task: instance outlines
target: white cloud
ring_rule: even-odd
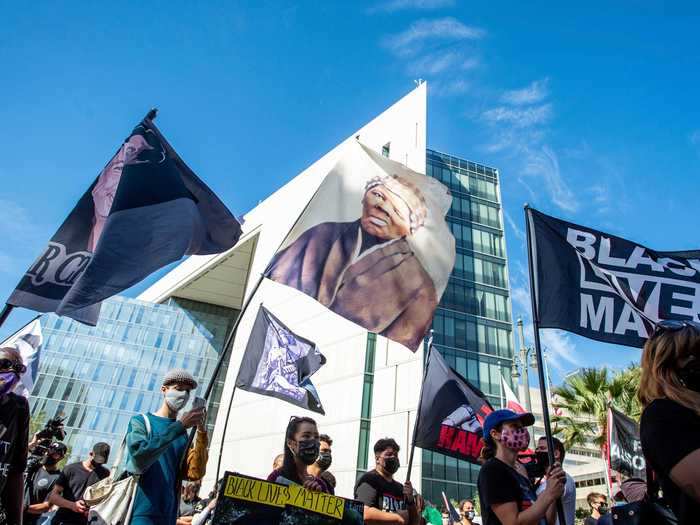
[[[579,204],[576,194],[571,190],[561,174],[558,158],[555,152],[549,147],[545,145],[540,149],[525,149],[525,159],[524,174],[540,178],[544,184],[549,196],[553,203],[563,210],[570,212],[574,212],[579,208]]]
[[[543,349],[547,355],[547,364],[560,372],[564,372],[572,367],[580,367],[583,365],[576,353],[576,346],[568,334],[559,330],[549,329],[544,329],[539,332]]]
[[[515,222],[509,213],[503,208],[504,216],[515,235],[519,240],[524,241],[525,239],[525,233]]]
[[[514,316],[521,317],[530,311],[531,307],[531,300],[529,292],[527,288],[523,286],[511,286],[511,298],[514,305]]]
[[[430,92],[432,95],[448,97],[466,93],[470,89],[470,84],[466,81],[462,79],[456,79],[448,81],[436,80],[431,82],[430,88]]]
[[[516,128],[525,128],[544,124],[550,121],[552,117],[552,105],[548,103],[538,106],[523,108],[516,108],[504,106],[497,107],[487,110],[482,113],[482,118],[489,123],[494,124],[506,124]]]
[[[455,51],[451,51],[443,53],[439,53],[427,55],[409,62],[409,73],[416,75],[431,76],[436,75],[454,67],[462,59],[461,54]]]
[[[383,43],[388,49],[398,56],[404,57],[413,56],[421,50],[425,42],[429,40],[476,40],[481,38],[485,35],[485,31],[479,28],[468,26],[453,17],[432,19],[421,19],[416,21],[405,31],[386,37]]]
[[[480,60],[474,57],[472,57],[467,59],[461,64],[460,68],[465,71],[473,70],[474,69],[478,68],[481,64],[480,65]]]
[[[405,10],[428,10],[446,8],[455,6],[456,2],[455,0],[391,0],[379,4],[366,10],[369,13],[383,12],[390,13]]]
[[[544,100],[548,95],[548,78],[534,81],[526,87],[518,90],[506,91],[501,98],[506,104],[515,105],[525,105],[538,103]]]

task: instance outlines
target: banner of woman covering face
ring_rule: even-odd
[[[334,312],[368,330],[400,343],[414,351],[419,347],[431,324],[435,309],[446,287],[455,260],[455,242],[445,221],[445,216],[451,204],[449,190],[439,182],[388,159],[356,142],[348,144],[341,159],[326,177],[304,212],[267,268],[265,275],[276,282],[295,288],[316,300]]]

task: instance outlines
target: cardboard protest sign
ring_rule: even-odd
[[[212,521],[212,525],[360,525],[364,524],[362,503],[320,492],[310,491],[298,485],[284,485],[236,473],[226,472]]]

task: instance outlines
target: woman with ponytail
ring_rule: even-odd
[[[311,475],[308,471],[308,467],[318,459],[320,448],[320,437],[316,423],[313,419],[306,417],[297,417],[293,416],[290,420],[285,433],[284,457],[282,466],[271,473],[267,480],[288,485],[292,483],[301,485],[310,490],[333,494],[332,490],[323,479]]]
[[[564,492],[565,475],[559,465],[555,464],[548,473],[546,488],[538,497],[534,487],[528,478],[516,469],[518,452],[527,449],[530,437],[526,426],[534,425],[534,416],[530,413],[518,414],[510,410],[502,409],[490,413],[484,422],[483,429],[484,446],[481,451],[482,465],[478,479],[478,488],[481,505],[483,525],[543,525],[556,523],[556,501]]]

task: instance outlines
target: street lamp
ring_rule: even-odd
[[[525,407],[528,412],[532,412],[532,407],[529,384],[529,368],[532,367],[536,369],[536,366],[532,366],[532,362],[528,358],[530,357],[536,364],[536,358],[533,347],[526,347],[525,344],[523,329],[523,322],[520,317],[517,322],[520,344],[519,356],[514,354],[511,375],[516,381],[520,376],[518,369],[520,366],[522,369]]]

